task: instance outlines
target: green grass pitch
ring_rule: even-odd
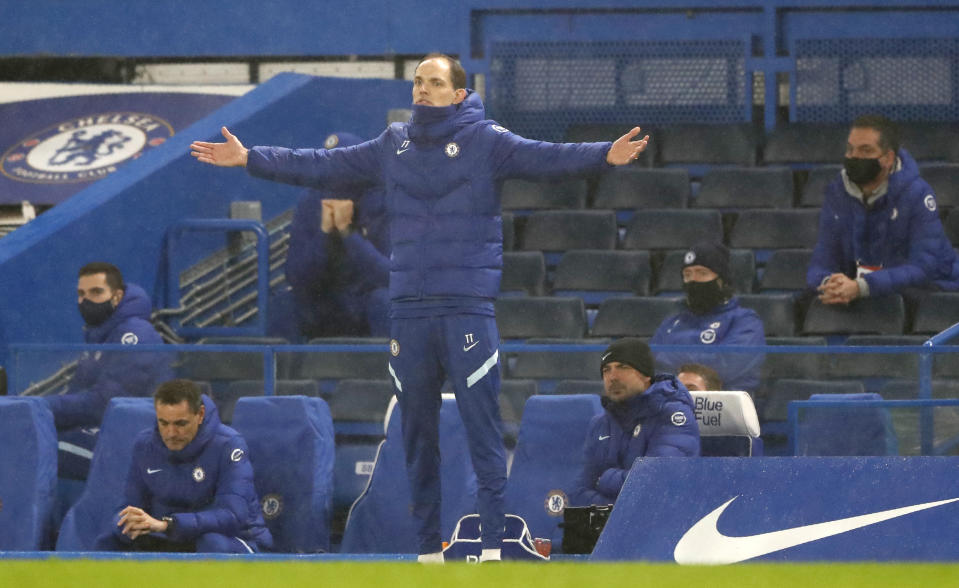
[[[303,586],[326,588],[368,587],[409,588],[446,587],[455,588],[477,586],[496,588],[522,587],[579,588],[632,586],[700,588],[726,587],[821,588],[825,586],[860,587],[895,586],[900,587],[959,586],[959,564],[746,564],[718,567],[684,567],[668,564],[627,563],[620,564],[557,562],[545,563],[506,563],[490,565],[450,564],[443,566],[424,566],[412,562],[196,561],[157,560],[145,561],[54,560],[0,560],[0,586],[8,588],[81,586],[85,588],[138,587],[278,587],[289,588]]]

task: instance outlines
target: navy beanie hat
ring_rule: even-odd
[[[682,268],[698,265],[703,266],[715,272],[722,281],[724,285],[730,285],[730,254],[728,248],[721,243],[704,241],[697,244],[685,252]]]
[[[617,362],[629,365],[648,377],[653,377],[655,368],[653,356],[648,344],[638,338],[624,338],[611,343],[601,357],[601,368],[610,362]]]

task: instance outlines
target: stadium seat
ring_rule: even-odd
[[[825,125],[800,123],[796,124],[777,126],[767,137],[763,152],[763,161],[767,164],[779,164],[796,165],[834,164],[842,159],[849,130],[845,124]]]
[[[254,481],[266,524],[274,539],[273,551],[292,553],[316,553],[330,551],[330,521],[333,491],[334,443],[333,426],[328,405],[320,398],[292,395],[288,396],[242,397],[236,403],[233,425],[247,442],[254,471]],[[290,453],[295,450],[295,459]]]
[[[798,292],[805,290],[806,274],[812,254],[812,249],[778,249],[772,253],[765,266],[759,285],[759,291],[765,293],[772,291],[777,292],[791,291]]]
[[[714,239],[723,234],[722,216],[718,210],[702,210],[681,209],[677,210],[645,210],[635,215],[627,226],[622,249],[658,250],[675,249],[684,249],[700,241]]]
[[[94,549],[98,536],[107,532],[113,516],[123,507],[123,492],[132,457],[133,441],[142,430],[155,427],[156,417],[152,398],[132,398],[116,397],[111,400],[105,412],[85,488],[77,503],[68,511],[61,525],[56,545],[57,551],[90,551]]]
[[[877,407],[806,407],[799,413],[799,434],[795,442],[796,456],[875,456],[898,455],[898,442],[888,409]],[[814,394],[809,400],[838,400],[861,401],[883,400],[878,393],[858,394]]]
[[[52,533],[51,524],[57,496],[57,435],[52,414],[42,398],[29,396],[2,396],[0,400],[0,445],[3,449],[3,460],[0,469],[0,530],[0,551],[25,551],[46,550],[51,548]]]
[[[787,420],[788,403],[794,400],[807,400],[813,395],[826,396],[831,395],[860,394],[865,392],[863,382],[855,380],[836,380],[798,379],[784,378],[775,382],[764,404],[761,415],[763,421],[783,421]],[[812,372],[812,376],[818,375]]]
[[[570,125],[567,129],[563,139],[567,142],[611,142],[628,133],[636,125],[630,124],[583,123]],[[651,139],[649,145],[639,157],[631,166],[648,168],[653,166],[658,148],[658,134],[656,130],[643,126],[642,135],[650,134]]]
[[[553,281],[553,292],[554,296],[580,297],[586,305],[597,305],[609,296],[632,294],[644,296],[649,294],[650,270],[649,253],[644,251],[621,251],[576,250],[566,252],[559,261]]]
[[[738,213],[729,237],[729,245],[733,248],[769,249],[798,248],[812,249],[816,243],[818,231],[819,211],[810,209],[795,209],[793,210],[745,210]]]
[[[955,147],[959,140],[959,127],[954,124],[950,124],[939,121],[930,122],[899,122],[901,147],[907,150],[917,162],[931,161],[954,161]]]
[[[560,252],[575,249],[615,249],[617,241],[617,224],[615,214],[611,211],[585,210],[581,211],[541,211],[532,213],[527,219],[523,232],[522,250],[538,250],[546,252]]]
[[[379,379],[388,379],[388,345],[383,344],[381,349],[372,350],[366,349],[351,351],[344,350],[308,352],[292,354],[289,379],[320,381],[321,393],[328,392],[331,388],[323,385],[324,381],[333,381],[350,378]],[[331,340],[315,339],[310,341],[310,345],[323,344],[333,344]],[[343,342],[337,344],[350,344]]]
[[[959,321],[959,292],[935,292],[924,296],[920,299],[915,312],[911,332],[918,334],[934,334],[942,331]]]
[[[220,415],[221,421],[227,424],[232,423],[235,405],[240,397],[255,396],[261,396],[265,395],[264,382],[260,380],[241,380],[228,382],[227,390],[212,394]],[[275,395],[300,395],[312,397],[319,396],[319,386],[314,380],[275,380]]]
[[[666,126],[653,140],[658,141],[661,162],[665,166],[683,164],[726,164],[752,166],[756,164],[758,142],[752,124],[690,124]]]
[[[951,208],[959,205],[959,163],[943,163],[939,164],[926,164],[920,165],[920,176],[927,181],[933,189],[939,207]]]
[[[594,379],[586,380],[562,380],[557,383],[552,394],[559,395],[590,394],[600,396],[604,395],[604,383],[598,376]]]
[[[755,311],[762,320],[766,336],[775,337],[791,337],[796,335],[796,315],[794,297],[788,294],[743,294],[738,297],[741,306]]]
[[[501,189],[501,201],[503,210],[513,210],[517,215],[521,211],[548,209],[581,209],[586,207],[587,184],[585,179],[576,178],[553,181],[536,182],[519,179],[510,179],[505,181]]]
[[[508,375],[510,379],[527,379],[539,381],[541,392],[550,392],[558,381],[569,379],[590,379],[599,376],[600,358],[602,351],[571,350],[567,351],[557,350],[535,350],[535,346],[530,345],[531,349],[508,353],[505,363],[508,367]]]
[[[754,404],[749,394],[742,391],[690,391],[695,407],[695,415],[698,423],[701,440],[701,457],[747,457],[764,455],[760,436],[760,425]]]
[[[382,424],[388,406],[393,395],[392,382],[388,380],[364,379],[343,379],[337,383],[328,405],[334,421],[352,421]]]
[[[602,411],[599,397],[592,395],[534,396],[529,399],[525,408],[505,494],[505,510],[509,513],[519,515],[526,521],[533,536],[551,539],[554,552],[558,551],[562,543],[562,533],[559,526],[583,463],[583,445],[590,419]]]
[[[683,295],[682,267],[686,249],[667,252],[656,274],[656,284],[653,292],[658,295],[665,292]],[[755,278],[755,259],[753,251],[741,249],[737,250],[730,250],[730,269],[732,286],[737,293],[747,293],[752,292]]]
[[[497,325],[501,339],[524,339],[536,337],[563,338],[571,339],[582,338],[586,332],[586,319],[584,303],[580,298],[553,297],[524,297],[499,299],[495,302]]]
[[[512,251],[516,249],[515,244],[516,240],[515,235],[514,215],[509,212],[503,212],[501,216],[502,220],[503,246],[503,251]]]
[[[499,403],[504,437],[507,447],[514,447],[526,402],[531,397],[537,394],[538,386],[536,380],[526,379],[521,380],[503,379],[500,388]]]
[[[824,357],[822,368],[825,377],[840,378],[899,378],[914,377],[918,369],[918,354],[908,353],[834,353]],[[925,340],[921,337],[913,337],[902,335],[863,335],[850,335],[844,342],[844,347],[883,346],[919,346]]]
[[[611,209],[621,211],[628,211],[630,217],[635,209],[654,209],[687,208],[690,197],[690,179],[687,170],[678,168],[668,169],[645,169],[634,167],[620,167],[601,176],[592,206],[597,209]]]
[[[838,178],[842,165],[822,165],[809,170],[808,175],[800,193],[799,206],[802,207],[821,208],[824,200],[825,189],[830,183]]]
[[[959,206],[949,211],[943,221],[943,228],[947,236],[954,247],[959,247]]]
[[[698,194],[691,204],[696,208],[791,208],[793,199],[793,184],[792,171],[784,166],[772,168],[720,168],[711,170],[703,177],[701,187]]]
[[[501,295],[514,295],[543,296],[546,273],[545,261],[541,251],[504,251],[503,256],[503,268],[500,289]]]
[[[410,496],[400,422],[400,407],[394,402],[388,412],[386,438],[379,447],[368,486],[353,504],[348,517],[341,547],[341,553],[417,553],[418,543],[410,510]],[[476,512],[476,481],[469,455],[465,432],[454,398],[450,395],[444,395],[440,416],[442,512],[441,523],[441,537],[450,537],[457,521],[464,515]]]
[[[628,298],[608,298],[600,306],[590,332],[592,337],[651,337],[664,319],[680,311],[684,303],[682,298],[660,297],[630,297]]]
[[[902,297],[898,294],[875,298],[857,299],[847,306],[839,308],[834,305],[824,305],[815,298],[807,310],[802,330],[805,335],[817,334],[822,335],[879,334],[902,334],[905,320],[905,309]]]

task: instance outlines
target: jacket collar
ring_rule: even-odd
[[[467,96],[461,103],[443,107],[438,107],[423,105],[412,105],[413,113],[408,128],[408,137],[415,143],[434,143],[449,139],[460,130],[485,118],[485,110],[482,101],[474,91],[467,89]]]

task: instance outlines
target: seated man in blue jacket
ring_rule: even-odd
[[[382,187],[366,182],[355,182],[327,188],[307,190],[296,207],[290,229],[290,243],[285,272],[292,291],[297,335],[307,339],[335,336],[370,336],[385,337],[389,335],[388,296],[390,236],[385,207],[385,193]],[[359,137],[346,133],[334,133],[323,142],[326,149],[345,148],[362,142]]]
[[[867,115],[855,119],[849,132],[843,168],[837,178],[827,186],[819,223],[818,238],[807,273],[807,288],[817,292],[822,304],[846,304],[858,298],[877,297],[893,293],[903,294],[907,301],[915,301],[924,291],[959,290],[959,259],[943,230],[934,193],[928,183],[920,177],[917,164],[906,150],[900,148],[898,129],[892,121],[877,115]]]
[[[227,553],[252,553],[272,547],[272,536],[265,526],[254,484],[253,472],[245,440],[233,429],[221,423],[215,404],[191,380],[177,379],[162,383],[154,394],[157,426],[143,431],[136,437],[124,495],[125,506],[113,521],[114,527],[99,538],[97,548],[107,550],[174,551]]]
[[[702,242],[693,246],[684,256],[682,274],[687,307],[678,314],[665,318],[649,342],[653,345],[692,345],[710,347],[733,345],[746,346],[765,346],[764,326],[761,319],[754,311],[740,306],[731,286],[729,250],[722,243]],[[760,370],[764,357],[762,353],[673,351],[661,351],[656,356],[660,369],[676,374],[684,363],[699,363],[711,367],[718,373],[726,390],[738,390],[755,393],[759,386]]]
[[[98,352],[85,352],[78,361],[76,370],[64,394],[47,396],[45,400],[53,413],[60,440],[60,476],[81,480],[86,478],[100,422],[110,400],[117,396],[147,396],[159,383],[172,377],[169,354],[150,352]],[[85,323],[84,337],[87,344],[156,345],[164,342],[150,321],[152,305],[147,293],[138,285],[124,282],[122,274],[116,266],[102,262],[91,262],[79,269],[77,290],[79,311]]]
[[[671,374],[654,374],[654,360],[648,345],[639,339],[625,338],[612,343],[602,355],[601,369],[605,393],[602,401],[605,411],[591,420],[584,446],[584,466],[571,499],[575,506],[604,505],[615,503],[626,477],[637,457],[691,457],[700,455],[700,435],[694,412],[694,403],[687,389]]]

